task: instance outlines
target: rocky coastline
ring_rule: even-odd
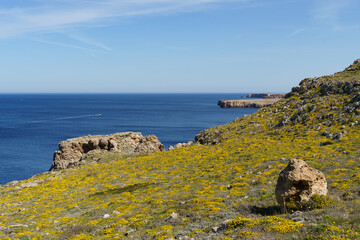
[[[287,94],[283,93],[256,93],[254,94],[249,94],[245,97],[250,98],[255,98],[268,99],[281,98],[285,98],[285,95]]]
[[[271,98],[269,99],[255,99],[235,100],[219,100],[218,102],[218,106],[220,106],[222,108],[260,108],[267,107],[280,100],[282,99],[280,98]]]

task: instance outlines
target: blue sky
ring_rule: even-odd
[[[343,69],[360,57],[360,0],[354,0],[91,0],[0,0],[0,46],[1,92],[6,93],[82,93],[103,92],[108,93],[215,92],[287,92],[304,78],[330,74]]]

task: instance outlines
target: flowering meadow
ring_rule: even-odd
[[[360,239],[360,69],[358,65],[349,70],[318,78],[306,79],[284,99],[251,115],[241,117],[227,124],[203,131],[197,137],[198,142],[191,146],[145,155],[122,156],[115,152],[98,153],[93,159],[85,159],[86,164],[80,167],[36,175],[29,179],[0,186],[0,239],[210,239]],[[324,172],[328,183],[328,198],[316,197],[302,209],[294,209],[283,215],[275,199],[274,191],[279,173],[291,158],[303,159],[312,167]]]

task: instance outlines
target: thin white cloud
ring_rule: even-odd
[[[291,33],[287,36],[289,38],[299,34],[305,31],[307,29],[303,28],[300,28],[296,30]]]
[[[338,30],[349,27],[349,25],[345,26],[341,25],[341,21],[346,11],[350,9],[357,4],[359,4],[355,2],[359,0],[314,0],[315,6],[310,14],[311,14],[312,19],[318,23],[330,26],[334,30]]]
[[[205,7],[210,4],[227,2],[231,1],[238,2],[247,2],[253,0],[106,0],[102,1],[86,0],[78,0],[74,1],[64,0],[52,0],[44,1],[42,0],[32,1],[30,6],[21,8],[15,7],[0,8],[0,38],[5,38],[14,37],[34,32],[47,31],[52,31],[62,29],[67,29],[81,26],[85,24],[92,24],[103,21],[107,19],[129,16],[159,14],[166,14],[187,11],[198,10],[199,7]]]
[[[71,38],[87,45],[88,45],[100,48],[107,51],[112,51],[112,49],[104,44],[100,42],[78,34],[66,34],[67,36]]]
[[[27,39],[33,41],[37,42],[49,44],[54,45],[70,48],[77,49],[81,50],[90,54],[93,56],[95,56],[96,53],[98,53],[100,52],[93,49],[83,47],[75,45],[67,44],[59,42],[45,40],[43,39],[33,38],[29,38]]]

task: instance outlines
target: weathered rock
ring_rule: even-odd
[[[284,98],[285,96],[285,94],[283,93],[277,93],[273,94],[269,93],[262,93],[258,94],[249,94],[245,97],[250,98],[260,98],[265,99],[280,98]]]
[[[221,132],[217,130],[212,131],[206,130],[204,130],[195,136],[195,142],[199,144],[206,145],[214,145],[219,143],[221,141],[218,139],[221,135]]]
[[[220,100],[218,101],[218,105],[222,108],[258,108],[267,107],[280,100],[282,99],[280,98],[272,98],[268,99],[256,99],[236,100]]]
[[[345,71],[355,71],[360,70],[360,59],[358,59],[354,61],[353,64],[346,68]]]
[[[283,206],[285,202],[289,202],[292,201],[296,203],[299,203],[303,201],[308,201],[313,194],[326,195],[327,193],[327,183],[324,174],[321,172],[308,166],[305,161],[296,159],[291,159],[288,164],[287,167],[280,172],[275,192],[277,202]]]
[[[165,221],[168,222],[170,222],[177,219],[178,218],[178,214],[174,212],[168,217],[167,217]]]
[[[54,152],[53,161],[50,171],[69,168],[78,165],[84,156],[91,151],[111,151],[118,152],[124,155],[138,153],[149,153],[161,151],[164,151],[164,147],[155,135],[151,135],[144,137],[141,133],[131,132],[125,132],[121,133],[117,133],[109,135],[105,135],[87,136],[65,140],[59,143],[59,150]]]
[[[180,148],[185,147],[191,146],[194,142],[193,141],[189,141],[186,143],[178,143],[173,146],[171,146],[172,148],[169,147],[169,150]]]

